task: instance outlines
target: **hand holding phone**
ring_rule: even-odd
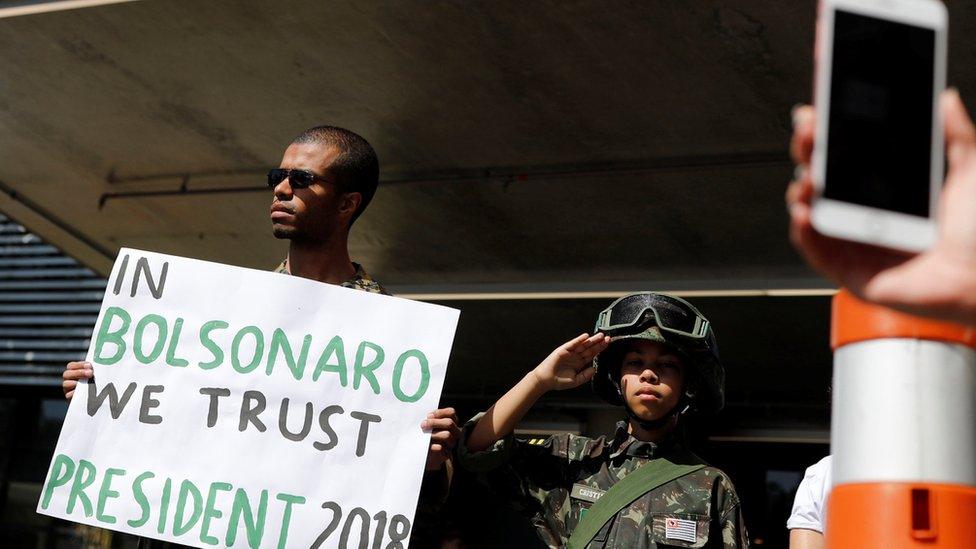
[[[945,84],[947,17],[945,8],[938,0],[821,0],[818,28],[815,101],[817,109],[816,134],[812,162],[812,176],[816,192],[812,215],[813,226],[824,235],[907,251],[921,251],[931,246],[936,236],[936,213],[943,172],[943,132],[937,102]]]
[[[976,326],[976,129],[955,89],[942,93],[941,113],[944,124],[948,171],[944,189],[939,198],[939,236],[932,248],[917,254],[825,236],[812,228],[811,217],[814,191],[810,170],[817,115],[812,107],[806,106],[795,109],[791,154],[798,167],[795,180],[790,184],[786,197],[790,218],[790,238],[807,263],[839,285],[848,289],[863,299],[913,314]]]

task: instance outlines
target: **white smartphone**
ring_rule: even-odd
[[[932,245],[936,237],[936,207],[943,180],[944,153],[939,98],[945,86],[947,18],[945,7],[939,0],[821,0],[816,45],[815,99],[817,123],[811,173],[816,190],[811,221],[817,231],[830,236],[908,251],[921,251]]]

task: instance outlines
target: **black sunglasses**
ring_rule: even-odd
[[[273,189],[285,179],[289,179],[291,187],[297,189],[307,188],[317,181],[329,182],[325,177],[319,176],[308,170],[275,168],[269,170],[267,177],[267,181],[269,188]]]

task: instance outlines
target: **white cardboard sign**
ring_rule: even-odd
[[[41,513],[77,522],[195,546],[286,547],[407,547],[430,437],[419,424],[437,406],[459,314],[458,310],[324,284],[302,278],[123,248],[113,269],[86,359],[94,365],[94,382],[79,384],[68,411],[37,509]]]

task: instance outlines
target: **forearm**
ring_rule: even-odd
[[[540,397],[547,391],[534,373],[530,371],[511,389],[494,404],[477,423],[466,442],[468,452],[476,452],[485,450],[492,446],[495,442],[513,432],[517,424]]]
[[[803,529],[792,529],[790,532],[790,549],[822,549],[824,546],[824,537],[822,533],[813,530]]]

